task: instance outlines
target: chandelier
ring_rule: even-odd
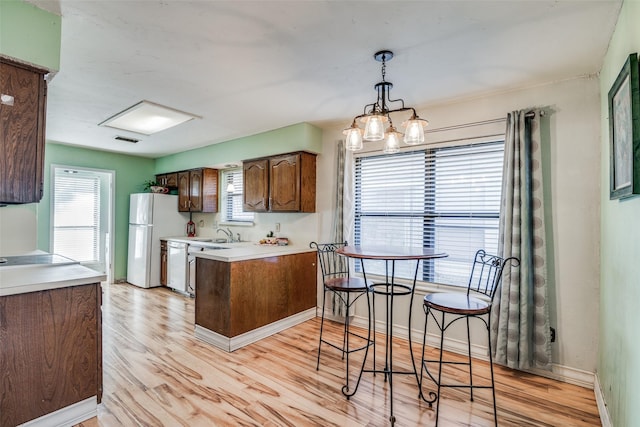
[[[388,153],[397,153],[400,148],[400,139],[404,137],[404,142],[409,145],[415,145],[424,143],[424,128],[428,125],[428,121],[417,116],[415,109],[410,107],[405,107],[403,99],[390,99],[390,91],[394,84],[385,80],[386,70],[386,62],[392,59],[394,54],[387,49],[374,53],[374,59],[382,63],[381,67],[382,81],[373,86],[377,92],[377,100],[373,103],[365,105],[363,113],[355,117],[350,127],[342,131],[346,138],[346,148],[351,151],[357,151],[363,148],[363,141],[384,141],[383,152]],[[405,131],[404,135],[394,127],[390,114],[404,111],[411,111],[411,116],[402,125]],[[390,104],[398,105],[398,108],[391,108]],[[364,124],[364,130],[359,126]],[[387,121],[389,125],[385,128]]]

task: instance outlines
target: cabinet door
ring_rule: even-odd
[[[190,170],[190,191],[189,189],[190,196],[190,211],[195,212],[201,212],[203,204],[202,193],[203,182],[202,179],[202,170],[199,169],[195,170]]]
[[[165,240],[161,240],[160,245],[161,243],[161,247],[160,254],[161,252],[160,275],[160,284],[166,287],[167,283],[167,243]]]
[[[218,212],[218,170],[210,168],[202,168],[201,174],[201,212],[212,213]]]
[[[178,211],[183,212],[189,212],[190,208],[190,172],[188,171],[178,172]]]
[[[287,155],[270,158],[270,211],[274,212],[279,211],[300,211],[300,157],[297,153],[292,155]]]
[[[243,208],[245,211],[264,212],[268,211],[269,183],[269,171],[268,169],[269,163],[268,159],[267,158],[243,163],[243,180],[244,184],[243,195]]]
[[[171,173],[164,175],[164,186],[172,188],[176,188],[178,185],[178,174],[176,173]]]
[[[176,173],[170,173],[168,174],[156,175],[156,182],[160,185],[166,187],[172,188],[176,188],[178,185],[178,174]]]
[[[43,180],[42,176],[44,155],[45,110],[46,102],[46,84],[42,72],[0,61],[0,93],[2,97],[0,104],[0,160],[0,203],[28,203],[39,202],[42,196]]]

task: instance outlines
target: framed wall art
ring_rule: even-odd
[[[629,56],[611,88],[608,94],[610,146],[610,199],[618,199],[640,194],[640,87],[638,73],[638,55],[634,53]]]

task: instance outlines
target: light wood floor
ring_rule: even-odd
[[[348,401],[340,391],[344,381],[344,365],[337,351],[324,346],[319,372],[315,370],[319,318],[314,319],[231,353],[223,352],[193,337],[194,301],[163,289],[142,289],[124,284],[104,285],[103,315],[104,395],[96,417],[83,423],[78,427],[116,426],[388,426],[389,394],[383,375],[365,374],[355,396]],[[496,366],[496,381],[499,424],[505,426],[600,426],[594,391]],[[469,402],[467,391],[448,389],[442,393],[440,426],[493,426],[490,391],[477,391],[475,402]],[[435,424],[434,410],[419,400],[415,377],[396,375],[394,379],[394,408],[397,426],[431,426]],[[394,351],[395,367],[405,369],[411,365],[406,341],[398,340]],[[329,322],[326,335],[339,339],[340,326]],[[481,377],[488,378],[488,364],[479,361],[476,370]],[[378,362],[384,358],[379,346]],[[419,357],[419,345],[415,345],[414,352]]]

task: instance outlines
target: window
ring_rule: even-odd
[[[379,155],[357,158],[355,176],[355,213],[354,236],[356,245],[381,245],[425,247],[448,253],[450,257],[422,262],[418,275],[418,280],[447,284],[466,286],[474,253],[482,248],[494,254],[497,250],[504,141],[433,149],[387,155]],[[396,263],[396,277],[412,279],[416,265],[412,262]],[[367,273],[385,275],[384,262],[367,264]]]
[[[100,261],[100,200],[100,177],[91,172],[61,168],[55,168],[54,175],[53,206],[53,252],[70,258],[80,262],[94,263]]]
[[[222,199],[222,222],[254,222],[254,212],[243,212],[243,170],[239,168],[237,169],[222,170],[222,188],[223,192]]]

